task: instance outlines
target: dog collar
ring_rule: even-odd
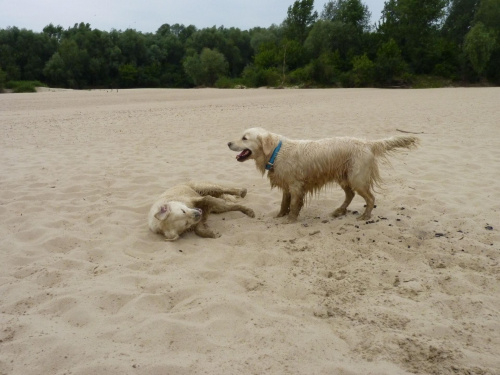
[[[276,148],[275,148],[271,157],[265,168],[267,170],[271,170],[273,167],[274,162],[277,155],[281,147],[282,143],[282,141],[280,140]]]

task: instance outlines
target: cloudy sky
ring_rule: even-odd
[[[167,23],[172,25],[178,23],[186,26],[193,25],[199,29],[214,26],[235,27],[245,30],[258,26],[267,28],[273,24],[279,25],[286,17],[288,7],[293,4],[295,0],[135,0],[0,0],[0,30],[12,26],[39,32],[48,24],[60,25],[65,29],[81,22],[89,23],[93,29],[108,31],[112,29],[123,30],[130,28],[143,32],[154,32],[163,24]],[[379,21],[384,0],[363,0],[372,14],[372,23]],[[327,1],[315,0],[315,7],[319,14]]]

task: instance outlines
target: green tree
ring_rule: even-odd
[[[187,75],[190,77],[194,84],[198,86],[202,85],[210,87],[214,86],[217,79],[227,74],[228,65],[224,55],[217,51],[205,47],[200,54],[194,53],[186,58],[183,65]]]
[[[365,32],[370,30],[370,22],[371,14],[368,9],[367,5],[363,4],[360,0],[329,0],[324,6],[324,8],[321,14],[321,19],[337,22],[341,22],[345,24],[354,26],[358,32]]]
[[[66,69],[64,61],[57,51],[47,62],[44,68],[43,72],[46,79],[49,84],[54,87],[65,87],[67,79],[66,73]]]
[[[201,64],[205,73],[206,81],[207,86],[213,87],[218,78],[227,74],[228,70],[228,64],[224,55],[216,50],[212,50],[208,48],[204,48],[200,55]]]
[[[137,68],[134,65],[130,64],[125,64],[119,67],[119,72],[120,82],[121,86],[126,88],[130,87],[134,87],[136,84],[138,72]]]
[[[3,92],[5,86],[6,80],[6,74],[0,67],[0,93]]]
[[[285,35],[288,39],[296,40],[302,43],[306,40],[308,34],[314,23],[318,17],[317,13],[314,9],[314,0],[296,0],[293,5],[288,8],[287,17],[284,21],[283,24]]]
[[[481,0],[476,15],[475,13],[474,21],[483,23],[486,27],[492,30],[500,31],[500,0]]]
[[[470,29],[472,24],[480,2],[480,0],[450,0],[450,4],[447,11],[446,19],[443,25],[443,32],[446,37],[456,43],[458,46],[462,44],[466,34]]]
[[[474,70],[478,75],[482,75],[486,68],[496,43],[496,39],[493,33],[489,31],[483,23],[479,22],[465,35],[464,52],[471,63]]]
[[[389,41],[381,45],[377,52],[377,55],[375,61],[375,80],[379,83],[383,85],[393,84],[403,76],[403,74],[407,72],[407,66],[402,56],[399,48],[394,39],[390,39]]]
[[[81,50],[74,39],[63,38],[58,51],[60,56],[64,62],[64,65],[67,70],[66,75],[67,80],[66,85],[72,88],[82,88],[86,86],[87,82],[87,76],[89,56],[86,50]]]
[[[484,24],[491,38],[495,37],[496,41],[494,46],[492,49],[490,58],[484,72],[486,77],[491,81],[496,83],[500,83],[500,69],[498,68],[500,65],[500,0],[481,0],[480,5],[474,20],[476,23],[480,22]]]
[[[435,66],[440,60],[439,52],[432,48],[438,45],[436,41],[439,37],[439,31],[441,23],[445,14],[447,0],[388,0],[385,3],[382,13],[382,21],[379,25],[378,30],[387,42],[392,37],[401,49],[403,56],[416,74],[428,74],[432,72]]]
[[[363,87],[372,86],[374,82],[375,74],[375,64],[370,60],[366,54],[362,54],[364,55],[354,57],[352,63],[353,67],[350,75],[355,87]]]

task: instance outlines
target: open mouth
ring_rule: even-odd
[[[194,223],[197,223],[201,221],[202,217],[202,210],[198,208],[194,208],[192,212],[192,218]]]
[[[252,154],[251,150],[247,149],[246,149],[241,152],[241,153],[236,156],[237,161],[242,162],[243,162],[248,159],[251,155]]]

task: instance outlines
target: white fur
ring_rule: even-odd
[[[240,211],[251,217],[255,216],[253,210],[241,205],[231,203],[226,199],[226,195],[233,195],[243,198],[246,194],[246,189],[234,188],[229,188],[214,184],[200,182],[202,183],[190,183],[173,187],[164,192],[152,206],[149,212],[148,219],[149,228],[155,233],[164,234],[165,240],[172,241],[178,239],[183,232],[193,229],[198,236],[205,237],[209,237],[214,238],[218,236],[206,226],[206,221],[209,214],[213,212],[218,213],[230,211]]]
[[[291,140],[261,128],[252,128],[245,131],[241,138],[228,143],[229,148],[234,151],[242,151],[237,157],[238,161],[255,160],[257,169],[264,175],[266,165],[280,140],[282,144],[281,148],[268,175],[272,187],[277,187],[283,191],[281,207],[278,217],[288,215],[290,221],[295,221],[304,203],[305,196],[319,190],[329,183],[337,183],[344,189],[346,197],[342,205],[331,214],[336,217],[345,214],[356,192],[366,200],[366,211],[357,218],[364,221],[370,218],[375,200],[372,189],[381,182],[377,160],[398,148],[413,148],[419,143],[418,138],[410,136],[403,136],[374,141],[367,141],[354,138],[342,137],[322,139],[314,141],[304,140]]]

